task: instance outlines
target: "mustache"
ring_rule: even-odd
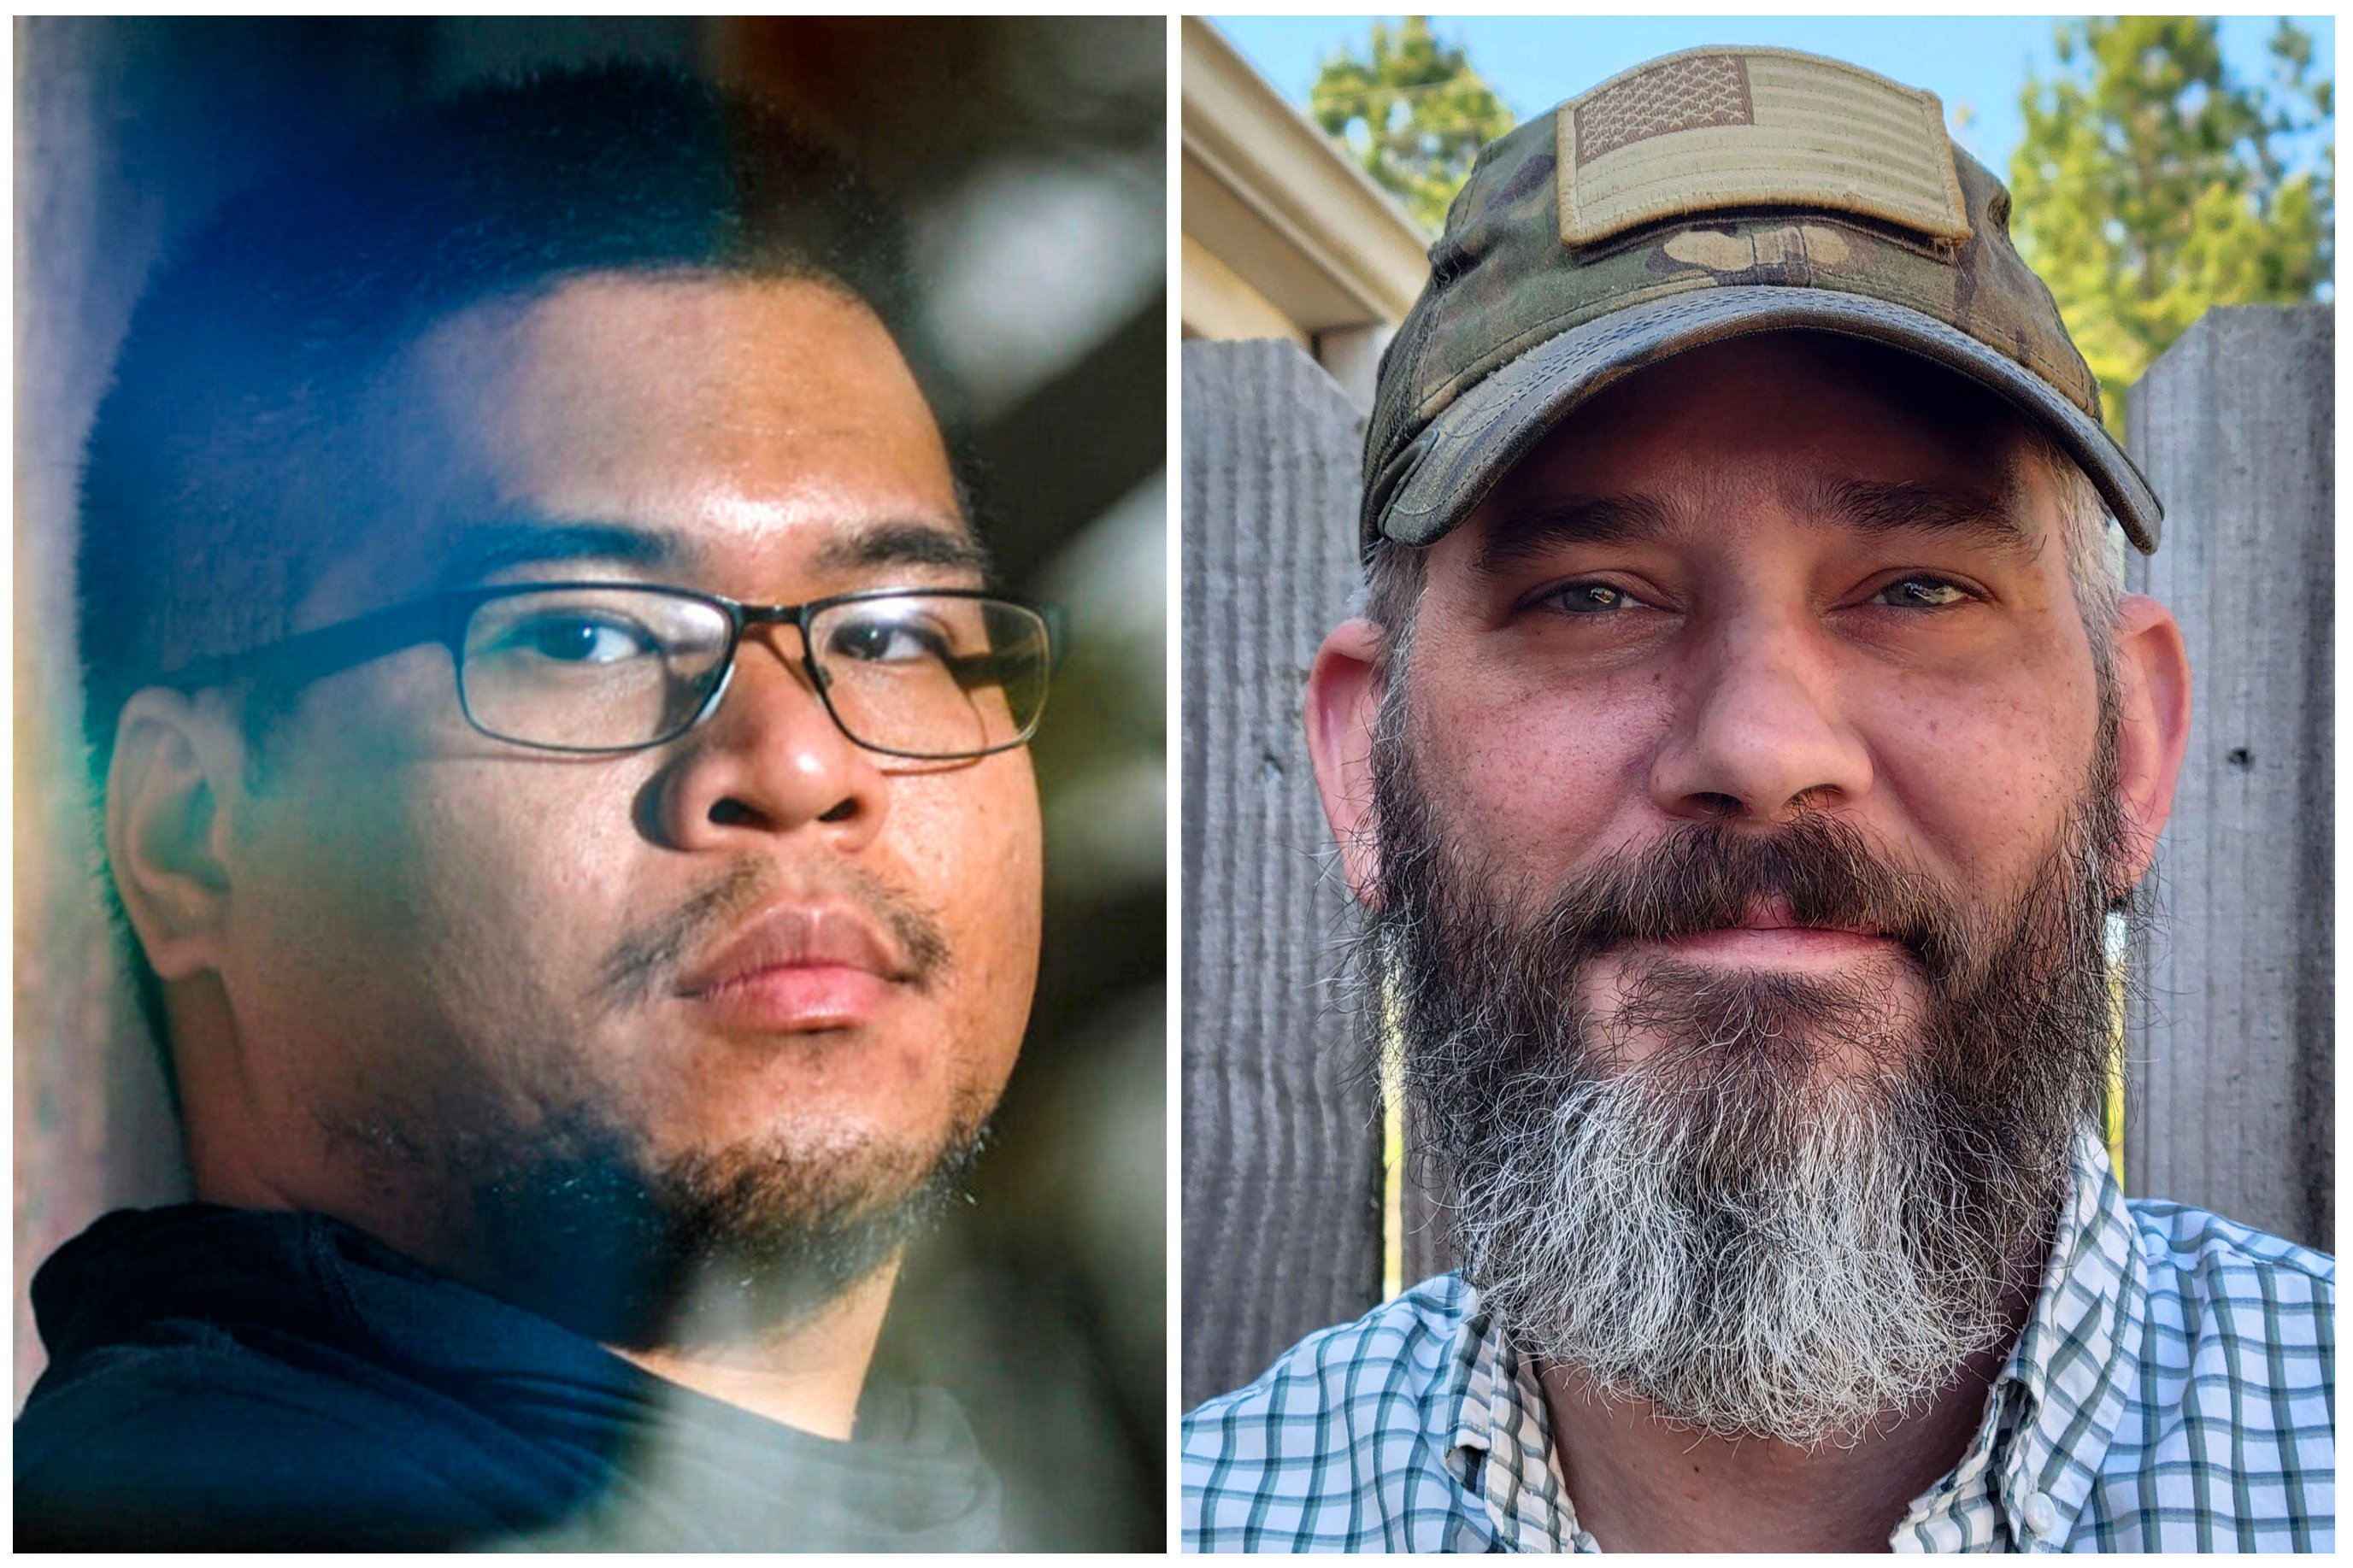
[[[838,899],[855,907],[892,938],[916,990],[930,990],[952,965],[952,950],[938,919],[920,904],[860,868],[839,863],[809,874],[790,875],[765,860],[743,860],[651,924],[620,941],[600,965],[595,994],[609,1007],[645,1003],[665,990],[683,957],[775,900],[787,889],[807,896]]]
[[[1962,963],[1968,947],[1957,898],[1928,877],[1889,860],[1852,823],[1809,810],[1771,830],[1713,822],[1696,823],[1600,858],[1576,877],[1533,921],[1517,925],[1514,934],[1556,963],[1572,963],[1629,942],[1673,940],[1738,925],[1760,904],[1778,900],[1799,924],[1871,930],[1905,946],[1931,981],[1944,979]],[[1431,864],[1431,857],[1409,853],[1391,890],[1407,904],[1453,904],[1448,889],[1484,883]],[[1446,909],[1443,927],[1466,933],[1486,923],[1468,909]]]

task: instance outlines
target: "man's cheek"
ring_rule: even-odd
[[[1039,901],[1042,860],[1041,825],[1034,783],[1017,755],[986,759],[970,770],[902,781],[892,802],[890,833],[916,884],[909,889],[953,921],[959,909],[989,910],[999,919]]]
[[[1642,800],[1647,768],[1672,729],[1674,717],[1662,689],[1654,684],[1612,680],[1593,688],[1558,677],[1505,699],[1491,689],[1430,710],[1417,725],[1416,766],[1426,779],[1428,797],[1458,842],[1491,846],[1502,867],[1556,867],[1588,843],[1610,834]]]
[[[533,781],[511,774],[506,779],[423,780],[386,834],[388,855],[384,881],[401,922],[397,936],[421,974],[454,1015],[480,1020],[495,1033],[534,1026],[575,1026],[587,998],[596,941],[619,915],[627,855],[577,809],[577,801],[525,787]]]
[[[362,789],[347,803],[289,797],[271,801],[268,823],[248,843],[234,889],[233,911],[257,933],[248,945],[257,956],[316,978],[305,983],[331,994],[342,987],[365,995],[381,980],[386,963],[406,952],[407,935],[427,923],[427,904],[418,898],[413,847],[383,791]]]
[[[994,1058],[992,1076],[1001,1077],[1018,1049],[1032,1001],[1039,961],[1043,889],[1042,831],[1035,791],[1024,760],[1010,758],[968,781],[965,794],[928,803],[937,809],[921,817],[910,810],[899,825],[922,849],[909,869],[918,882],[908,890],[937,911],[949,934],[954,953],[949,1005],[958,1014],[959,1049],[976,1059]]]
[[[2081,769],[2070,773],[2035,736],[1997,724],[1948,731],[1950,744],[1883,752],[1882,772],[1938,865],[1936,870],[1965,886],[2012,879],[2042,853],[2055,826],[2080,789]]]

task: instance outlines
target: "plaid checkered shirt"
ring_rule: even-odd
[[[2182,1205],[2123,1198],[2099,1141],[2086,1131],[2076,1148],[2073,1182],[2036,1307],[1989,1398],[1982,1426],[1950,1473],[1912,1504],[1890,1538],[1895,1551],[2333,1551],[2333,1259]],[[1183,1542],[1187,1550],[1599,1551],[1572,1511],[1534,1370],[1497,1331],[1471,1287],[1451,1274],[1429,1280],[1353,1322],[1308,1336],[1250,1386],[1206,1403],[1185,1417],[1182,1449]]]

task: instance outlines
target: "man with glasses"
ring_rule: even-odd
[[[2138,904],[2186,746],[2189,670],[2174,620],[2151,599],[2120,594],[2109,516],[2142,552],[2159,544],[2158,500],[2101,424],[2096,384],[2008,235],[2009,193],[1947,139],[1936,100],[1840,62],[1781,50],[1712,48],[1652,60],[1522,126],[1483,153],[1432,252],[1431,278],[1383,360],[1364,465],[1365,608],[1324,641],[1306,691],[1307,740],[1344,872],[1364,910],[1367,1015],[1400,1060],[1409,1122],[1443,1168],[1453,1272],[1290,1349],[1254,1384],[1195,1409],[1184,1431],[1185,1540],[1198,1549],[1540,1551],[2303,1550],[2333,1544],[2333,1261],[2210,1214],[2122,1196],[2093,1121],[2108,1074],[2115,942]]]
[[[16,1432],[17,1545],[69,1548],[709,1547],[965,1548],[996,1544],[997,1488],[952,1404],[866,1379],[903,1243],[957,1187],[1015,1059],[1036,978],[1041,889],[1039,807],[1028,754],[1055,647],[1045,614],[992,591],[938,421],[906,350],[908,303],[892,226],[845,167],[759,108],[662,73],[614,68],[473,92],[234,203],[150,287],[91,437],[83,497],[81,632],[108,868],[187,1132],[197,1204],[105,1217],[47,1262],[33,1287],[49,1362]]]

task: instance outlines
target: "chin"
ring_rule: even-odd
[[[1579,1032],[1600,1069],[1611,1073],[1639,1067],[1654,1075],[1716,1084],[1751,1075],[1790,1081],[1867,1083],[1899,1076],[1924,1050],[1921,987],[1912,974],[1826,977],[1772,969],[1741,968],[1663,959],[1617,963],[1584,990],[1590,1000]]]
[[[732,1136],[685,1140],[665,1146],[584,1109],[546,1121],[514,1146],[523,1152],[478,1174],[471,1190],[478,1254],[494,1291],[607,1343],[646,1349],[672,1342],[694,1322],[766,1331],[816,1310],[887,1266],[963,1192],[985,1139],[990,1099],[969,1094],[927,1131],[881,1128],[860,1117],[801,1113]]]
[[[704,1158],[746,1165],[780,1163],[816,1173],[828,1164],[885,1173],[897,1164],[922,1166],[987,1119],[997,1097],[965,1083],[949,1081],[945,1064],[933,1060],[904,1068],[875,1059],[872,1049],[833,1037],[841,1057],[813,1070],[806,1060],[766,1064],[749,1080],[706,1079],[695,1085],[691,1100],[650,1123],[649,1165]]]

